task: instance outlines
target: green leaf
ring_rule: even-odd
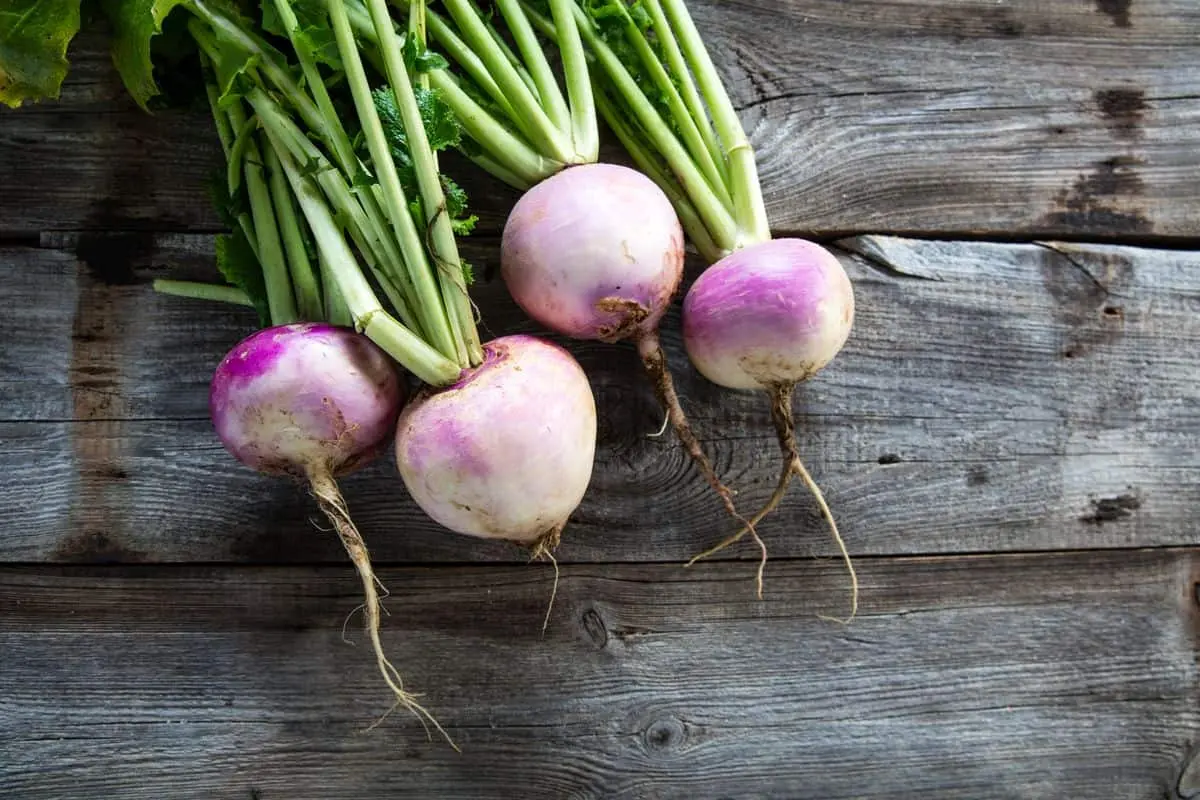
[[[14,108],[29,100],[56,99],[68,70],[66,49],[80,28],[80,0],[4,0],[0,5],[0,102]]]
[[[243,232],[238,228],[233,233],[220,235],[216,240],[216,256],[218,269],[227,282],[243,290],[250,299],[256,309],[261,327],[268,327],[271,323],[264,276],[261,265],[255,256]]]
[[[101,8],[113,29],[112,55],[114,63],[129,93],[142,108],[149,110],[149,102],[161,92],[154,76],[156,51],[153,46],[154,40],[163,32],[164,24],[171,13],[178,6],[187,7],[187,0],[100,0]],[[254,29],[254,24],[240,13],[237,4],[238,0],[207,0],[208,7],[248,29]]]
[[[462,129],[453,111],[445,101],[437,90],[416,86],[415,93],[423,124],[431,147],[436,151],[459,145],[461,140]]]
[[[227,228],[234,229],[240,225],[238,218],[242,213],[249,213],[249,200],[243,185],[234,196],[230,196],[226,169],[212,170],[207,180],[209,197],[220,220]]]
[[[666,96],[654,79],[631,40],[637,34],[631,32],[631,28],[641,32],[660,63],[665,61],[652,27],[652,19],[639,0],[628,3],[624,0],[583,0],[581,6],[592,21],[597,32],[630,73],[646,98],[654,106],[665,123],[673,129],[677,127]],[[671,73],[670,78],[678,87],[678,77]]]
[[[114,63],[129,93],[143,109],[149,110],[148,102],[160,92],[154,78],[151,42],[161,32],[164,20],[176,6],[182,4],[185,0],[101,0],[101,7],[113,28],[112,54]]]
[[[219,49],[217,68],[219,78],[218,89],[219,93],[218,107],[226,111],[252,91],[259,83],[254,72],[259,64],[259,57],[237,48],[221,43]]]
[[[474,228],[478,220],[477,215],[467,215],[468,198],[466,192],[455,182],[443,174],[441,178],[446,202],[446,208],[455,234],[461,236],[469,234]]]
[[[410,212],[420,227],[428,225],[406,135],[395,100],[390,88],[381,88],[373,92],[374,101],[406,196],[410,198]],[[437,152],[463,144],[463,131],[453,112],[436,90],[415,86],[414,90],[423,125],[431,148]],[[445,175],[440,175],[446,204],[446,212],[456,235],[466,235],[472,231],[477,221],[477,216],[467,214],[467,195],[463,189]]]
[[[406,34],[403,39],[401,50],[402,60],[408,70],[418,72],[427,72],[437,69],[444,69],[449,67],[449,62],[442,55],[430,50],[413,36]]]
[[[317,63],[324,64],[341,73],[343,68],[334,33],[328,21],[328,15],[321,0],[288,0],[297,21],[296,27],[292,32],[286,29],[279,15],[275,0],[261,0],[263,30],[274,35],[291,38],[296,49],[309,52]]]

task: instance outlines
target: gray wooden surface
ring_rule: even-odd
[[[363,733],[386,703],[365,653],[341,641],[344,614],[358,602],[354,577],[338,567],[16,568],[0,569],[0,647],[12,654],[0,726],[8,796],[54,800],[65,797],[356,799],[366,797],[525,798],[694,798],[698,797],[927,798],[1027,797],[1160,798],[1174,796],[1200,716],[1195,703],[1196,556],[1187,551],[875,560],[863,563],[864,615],[848,628],[815,619],[816,612],[837,613],[844,581],[839,566],[790,561],[775,579],[771,603],[753,600],[737,568],[726,563],[687,573],[669,565],[577,565],[565,569],[549,630],[539,636],[551,570],[542,566],[385,569],[380,576],[392,590],[385,639],[462,749],[426,744],[410,719]]]
[[[334,537],[313,524],[313,507],[300,488],[254,476],[221,450],[206,416],[207,381],[220,356],[255,325],[250,312],[154,295],[152,277],[212,277],[212,234],[219,228],[203,187],[218,152],[203,112],[139,113],[123,95],[96,34],[82,37],[62,100],[0,116],[0,631],[0,797],[9,798],[646,798],[1200,798],[1200,568],[1200,6],[1188,0],[692,1],[757,149],[775,229],[815,232],[835,247],[855,283],[859,317],[846,351],[797,397],[804,452],[838,519],[862,579],[862,615],[847,628],[816,617],[845,612],[847,579],[808,496],[796,489],[762,531],[772,551],[764,601],[754,600],[749,546],[685,571],[679,563],[729,531],[724,514],[669,437],[653,438],[662,422],[631,348],[566,342],[590,373],[601,414],[595,478],[557,553],[564,572],[548,633],[540,634],[552,571],[510,548],[448,535],[417,512],[386,459],[343,486],[391,593],[384,637],[406,677],[465,749],[459,756],[399,715],[364,734],[386,702],[358,631],[354,578]],[[777,455],[761,398],[716,390],[686,365],[674,310],[663,333],[686,407],[718,467],[749,508],[769,494]],[[485,217],[466,254],[487,273],[496,266],[496,235],[513,194],[479,178],[464,180]],[[535,330],[492,279],[476,289],[488,335]]]
[[[744,0],[698,0],[691,5],[758,154],[770,218],[780,231],[970,233],[1005,236],[1190,237],[1200,235],[1200,181],[1196,181],[1194,152],[1200,145],[1200,5],[1189,0]],[[166,112],[150,119],[122,94],[104,54],[95,46],[81,50],[63,108],[6,116],[0,130],[0,174],[10,179],[1,231],[126,228],[212,231],[218,225],[204,187],[218,144],[199,118]],[[474,194],[486,229],[497,229],[514,194],[484,181]]]

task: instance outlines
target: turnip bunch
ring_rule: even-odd
[[[337,486],[337,478],[372,461],[394,438],[400,475],[413,497],[432,518],[461,534],[512,540],[540,553],[552,548],[591,479],[597,419],[591,389],[582,369],[564,349],[532,337],[514,336],[481,343],[467,290],[471,271],[459,256],[456,237],[472,227],[462,190],[439,171],[437,151],[457,143],[460,128],[427,82],[426,71],[439,68],[424,48],[423,5],[413,5],[410,30],[399,34],[385,12],[371,52],[382,68],[373,81],[354,36],[345,1],[266,0],[261,11],[221,0],[109,0],[104,7],[114,30],[114,60],[131,95],[145,107],[158,95],[154,69],[164,66],[158,43],[177,60],[185,44],[197,54],[227,168],[216,188],[233,231],[217,240],[218,265],[228,284],[158,281],[161,292],[254,305],[263,328],[238,343],[219,364],[210,388],[210,412],[220,440],[237,459],[264,474],[290,476],[306,483],[358,569],[365,597],[364,616],[380,672],[399,704],[437,725],[406,688],[380,642],[380,588],[363,541]],[[0,99],[13,103],[54,94],[57,85],[6,84]],[[26,8],[34,30],[53,28],[53,3]],[[397,364],[424,384],[400,413],[406,395]],[[0,74],[41,67],[0,61]]]
[[[588,60],[571,0],[549,0],[543,17],[517,0],[496,0],[486,12],[471,0],[442,0],[443,14],[430,10],[425,18],[431,40],[447,69],[429,72],[427,78],[465,130],[459,149],[480,167],[523,193],[505,222],[501,248],[501,275],[515,302],[539,324],[568,337],[612,343],[627,341],[634,344],[664,410],[681,443],[730,514],[745,524],[734,505],[732,492],[722,483],[683,412],[658,335],[658,326],[682,280],[685,249],[684,231],[666,193],[639,171],[622,165],[599,163],[599,131]],[[369,55],[378,41],[384,0],[346,0],[353,23]],[[536,28],[555,29],[563,82],[561,87]],[[397,12],[411,7],[408,0],[392,0]]]
[[[684,344],[692,364],[709,380],[730,389],[766,392],[783,457],[778,485],[762,509],[738,532],[695,558],[710,556],[747,535],[780,503],[795,475],[811,490],[850,571],[853,593],[851,618],[857,609],[857,581],[851,560],[821,491],[804,466],[796,440],[792,403],[795,386],[817,374],[840,352],[852,329],[855,309],[853,287],[839,262],[828,250],[804,239],[772,239],[751,144],[683,0],[573,0],[573,28],[586,46],[592,68],[596,106],[639,167],[668,196],[690,240],[711,265],[688,290],[682,306]],[[526,2],[524,7],[539,30],[561,45],[565,27],[544,12],[546,3]],[[757,578],[760,596],[765,547]]]

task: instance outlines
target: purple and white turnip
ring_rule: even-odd
[[[715,384],[735,390],[759,390],[769,393],[772,420],[785,458],[777,486],[766,504],[750,521],[751,528],[779,505],[793,476],[799,476],[813,494],[847,563],[850,559],[823,494],[801,461],[796,441],[792,402],[795,385],[814,376],[839,353],[851,333],[855,312],[854,290],[848,276],[836,257],[823,247],[801,239],[776,239],[738,249],[704,271],[688,291],[683,304],[683,338],[688,357],[700,373]],[[712,554],[743,536],[747,528],[691,560]],[[851,566],[852,585],[858,585]]]
[[[552,552],[571,513],[580,504],[591,478],[596,442],[596,409],[589,381],[577,361],[557,345],[527,335],[502,336],[485,344],[485,359],[450,386],[422,388],[401,413],[395,437],[397,466],[408,492],[431,518],[455,532],[476,537],[509,541],[530,549],[535,554]]]

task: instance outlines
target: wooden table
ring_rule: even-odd
[[[205,113],[140,113],[122,93],[97,34],[80,39],[62,100],[0,115],[0,262],[5,266],[0,330],[0,796],[14,800],[477,798],[1168,798],[1200,795],[1200,606],[1200,4],[1189,0],[694,0],[694,8],[757,149],[773,227],[833,243],[856,285],[859,320],[844,354],[797,397],[804,451],[838,518],[862,578],[862,613],[849,627],[817,618],[846,611],[847,578],[809,497],[797,488],[763,531],[771,550],[764,601],[753,597],[753,547],[685,571],[684,559],[730,531],[717,503],[669,437],[652,438],[662,421],[630,347],[569,343],[594,382],[601,418],[595,479],[558,552],[563,574],[548,631],[540,633],[553,572],[509,549],[446,534],[414,508],[387,462],[345,481],[345,490],[390,591],[384,641],[404,674],[463,748],[461,756],[399,714],[364,732],[388,705],[355,618],[359,589],[336,539],[313,524],[313,505],[299,488],[255,476],[221,450],[206,415],[207,381],[220,355],[255,325],[250,312],[154,295],[152,277],[211,276],[215,217],[203,186],[219,155]],[[664,331],[688,413],[747,507],[770,493],[777,455],[760,398],[717,391],[687,366],[673,313]],[[466,251],[473,263],[495,268],[498,229],[514,195],[478,179],[467,182],[484,219]],[[533,331],[494,278],[477,287],[487,333]]]

